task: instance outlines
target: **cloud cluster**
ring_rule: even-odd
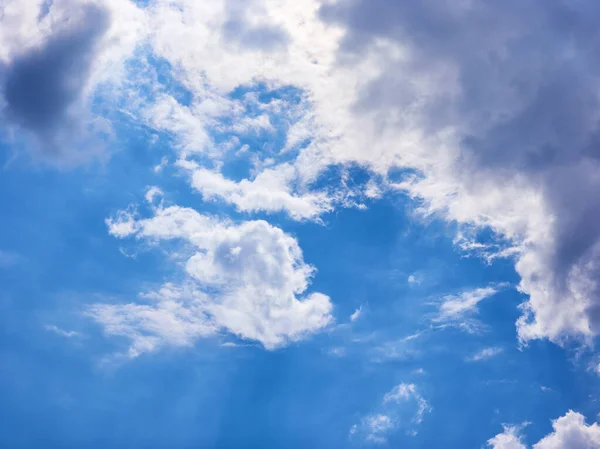
[[[472,229],[490,228],[509,248],[498,255],[514,257],[522,291],[528,295],[517,327],[521,341],[544,337],[560,343],[570,336],[589,340],[600,332],[600,297],[597,284],[600,255],[600,236],[597,221],[599,99],[595,88],[598,80],[596,2],[586,0],[568,4],[558,0],[507,1],[500,4],[475,1],[458,2],[361,0],[282,2],[274,0],[253,1],[245,5],[235,1],[201,3],[188,0],[158,0],[146,9],[153,52],[177,68],[178,78],[193,95],[193,104],[188,106],[164,98],[170,112],[161,116],[162,106],[145,110],[155,127],[179,135],[187,148],[203,149],[212,145],[210,132],[219,116],[240,119],[230,95],[238,88],[262,82],[269,86],[292,86],[306,97],[299,112],[297,102],[277,101],[279,117],[295,117],[279,129],[289,142],[269,156],[269,169],[263,163],[249,179],[233,180],[218,172],[208,180],[204,170],[196,187],[210,198],[220,199],[249,210],[283,210],[295,217],[315,216],[336,204],[311,196],[310,185],[332,165],[356,164],[370,168],[383,181],[378,190],[397,189],[420,201],[422,213],[438,215]],[[260,188],[262,171],[268,179],[276,174],[279,181],[266,196]],[[186,127],[173,117],[183,117],[194,126]],[[401,179],[386,176],[404,169]],[[297,149],[291,160],[287,152],[291,146]],[[293,175],[287,176],[288,166],[293,165]]]
[[[248,221],[237,224],[210,216],[200,214],[192,209],[173,206],[164,208],[157,207],[152,218],[137,218],[130,212],[123,211],[115,218],[107,221],[111,234],[120,238],[131,236],[150,241],[178,240],[192,247],[184,262],[187,281],[183,286],[167,286],[151,295],[150,303],[110,304],[95,304],[88,312],[111,334],[125,336],[132,340],[132,355],[164,344],[190,345],[198,338],[223,330],[244,339],[259,341],[266,349],[273,349],[304,337],[325,327],[333,321],[329,296],[316,292],[304,296],[315,269],[303,261],[302,251],[294,238],[264,221]]]
[[[589,425],[586,424],[584,415],[569,410],[564,416],[557,419],[552,422],[553,431],[532,446],[532,449],[594,449],[600,447],[600,426],[596,423]],[[495,436],[487,441],[489,449],[527,449],[527,446],[522,442],[522,438],[520,434],[520,428],[508,426],[505,426],[504,432]]]

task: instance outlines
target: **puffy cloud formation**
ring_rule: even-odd
[[[488,440],[487,444],[490,449],[528,449],[522,442],[520,434],[520,428],[513,426],[504,426],[504,432],[495,436]]]
[[[237,224],[200,214],[192,209],[173,206],[165,208],[159,207],[152,218],[138,219],[128,212],[123,212],[113,219],[107,221],[111,234],[121,238],[132,236],[153,241],[178,239],[192,246],[194,253],[185,260],[185,271],[189,279],[183,286],[168,285],[144,298],[152,300],[147,304],[95,304],[88,313],[102,324],[109,334],[125,336],[132,340],[131,354],[135,355],[163,344],[189,345],[199,338],[224,330],[245,339],[259,341],[268,349],[273,349],[292,341],[299,340],[331,323],[332,304],[326,295],[316,292],[301,296],[307,290],[314,268],[304,262],[301,249],[294,238],[264,221],[249,221]]]
[[[192,186],[202,193],[204,199],[209,200],[218,198],[235,205],[239,211],[250,212],[262,211],[271,212],[285,211],[293,218],[298,220],[307,219],[314,219],[323,213],[332,209],[331,200],[324,192],[312,192],[298,193],[293,191],[290,184],[296,179],[294,166],[289,165],[280,165],[277,170],[265,169],[251,181],[244,179],[238,182],[227,179],[222,174],[198,167],[193,170],[192,179]]]
[[[568,411],[564,416],[552,421],[553,431],[531,447],[534,449],[594,449],[600,447],[600,426],[596,423],[589,425],[586,424],[584,416],[572,411]],[[492,449],[527,449],[519,434],[519,428],[506,426],[502,434],[497,435],[488,441],[488,446]]]
[[[396,189],[418,200],[424,214],[436,214],[473,230],[490,228],[508,249],[484,242],[460,245],[484,252],[489,260],[499,256],[514,257],[522,291],[528,295],[517,328],[521,341],[545,337],[559,343],[569,336],[589,340],[600,332],[600,295],[597,284],[600,249],[598,225],[598,162],[597,27],[594,20],[600,6],[589,0],[568,3],[558,0],[512,0],[500,3],[481,2],[356,0],[285,2],[275,0],[200,2],[189,0],[157,0],[145,9],[153,52],[177,68],[177,77],[192,94],[191,105],[181,104],[165,93],[139,114],[153,127],[176,135],[185,163],[197,152],[217,163],[198,172],[194,184],[207,198],[224,200],[243,210],[287,211],[294,218],[314,217],[337,204],[310,190],[313,183],[333,165],[360,164],[385,181],[368,192]],[[218,172],[227,155],[240,149],[238,145],[217,148],[212,134],[222,118],[250,127],[239,119],[251,96],[232,98],[231,93],[241,86],[255,86],[258,81],[271,87],[292,86],[303,94],[301,103],[281,99],[270,104],[286,125],[270,124],[285,135],[286,142],[267,155],[257,155],[256,169],[247,179],[233,180]],[[265,177],[269,182],[269,195],[264,192]],[[400,179],[387,174],[402,172]]]
[[[402,181],[399,186],[424,202],[424,211],[437,212],[460,223],[489,227],[518,249],[516,268],[521,277],[520,289],[529,295],[517,327],[521,340],[546,337],[558,342],[567,336],[590,337],[600,332],[600,296],[597,283],[600,252],[597,191],[600,186],[598,154],[598,116],[600,111],[597,84],[599,69],[597,59],[598,27],[594,24],[600,6],[594,1],[508,1],[503,3],[430,1],[342,0],[324,5],[319,13],[324,21],[340,25],[344,31],[339,57],[348,65],[383,46],[396,49],[381,59],[376,75],[361,86],[355,106],[356,115],[381,118],[382,127],[436,137],[422,142],[425,149],[399,155],[399,165],[416,168],[419,175]]]

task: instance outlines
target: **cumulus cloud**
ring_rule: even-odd
[[[303,261],[302,251],[294,238],[264,221],[248,221],[237,224],[199,213],[192,209],[173,206],[156,208],[154,216],[146,219],[138,218],[131,212],[124,211],[107,221],[111,234],[120,238],[131,236],[155,242],[178,239],[193,248],[183,263],[188,280],[185,286],[167,286],[150,296],[150,303],[110,304],[95,304],[88,313],[105,327],[106,333],[128,337],[132,342],[132,355],[166,344],[189,345],[199,338],[223,330],[245,339],[259,341],[266,349],[274,349],[292,341],[297,341],[325,327],[333,321],[331,313],[332,305],[328,296],[317,292],[305,294],[315,269]]]
[[[340,58],[348,65],[384,46],[397,49],[382,58],[375,75],[361,86],[355,106],[357,116],[383,118],[382,128],[437,137],[422,143],[427,152],[416,149],[400,155],[399,165],[416,168],[420,174],[400,183],[399,187],[423,201],[423,211],[440,213],[452,221],[482,227],[488,226],[518,249],[516,268],[521,277],[520,289],[529,295],[517,327],[522,341],[546,337],[558,342],[567,336],[590,337],[600,332],[600,297],[597,283],[600,258],[600,234],[597,224],[599,169],[597,149],[600,106],[596,88],[599,68],[596,56],[599,30],[595,22],[599,9],[597,2],[513,1],[498,3],[464,2],[341,0],[323,5],[320,14],[323,20],[341,26],[345,34],[340,47]]]
[[[485,258],[512,257],[521,280],[519,287],[528,297],[517,327],[521,341],[545,337],[559,343],[569,336],[590,339],[600,332],[600,296],[597,285],[600,250],[598,220],[598,156],[597,33],[595,21],[600,7],[592,0],[567,3],[557,0],[508,1],[500,3],[433,1],[340,0],[325,3],[315,0],[295,3],[265,0],[243,4],[233,1],[156,0],[147,10],[152,51],[178,69],[177,77],[193,95],[193,104],[184,107],[169,97],[140,113],[156,128],[174,133],[186,154],[212,146],[210,132],[219,116],[238,122],[247,112],[231,95],[237,88],[262,82],[271,87],[292,86],[306,97],[300,109],[293,101],[276,101],[279,117],[295,117],[277,128],[292,144],[285,144],[257,168],[256,179],[265,171],[267,177],[293,166],[294,176],[274,185],[267,196],[256,181],[232,181],[219,171],[223,163],[218,153],[197,187],[210,198],[226,201],[241,209],[295,212],[297,217],[315,216],[333,206],[307,187],[333,165],[358,165],[371,169],[383,181],[367,192],[396,190],[414,197],[424,214],[436,214],[469,230],[491,229],[498,242],[459,242],[462,248],[485,248]],[[388,176],[400,169],[405,174],[398,179]]]
[[[490,449],[528,449],[523,443],[520,434],[521,428],[516,426],[504,426],[504,432],[495,436],[487,441],[487,444]]]
[[[557,419],[552,422],[553,431],[538,442],[532,445],[532,449],[594,449],[600,447],[600,426],[596,423],[589,425],[586,424],[584,416],[578,413],[569,410],[565,415]],[[505,426],[504,432],[488,440],[488,446],[492,449],[527,449],[527,447],[523,442],[520,433],[521,427]]]

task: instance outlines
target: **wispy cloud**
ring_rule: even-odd
[[[78,337],[82,335],[80,332],[71,330],[71,331],[64,330],[55,325],[47,325],[43,327],[48,331],[52,332],[63,337],[69,338]]]
[[[431,412],[432,408],[419,392],[416,384],[400,383],[383,396],[380,407],[377,411],[362,418],[360,423],[353,425],[350,430],[350,436],[358,435],[368,441],[379,443],[385,443],[389,434],[394,431],[402,428],[406,431],[407,435],[414,436],[418,433],[417,426],[422,423],[425,415]]]
[[[475,362],[484,361],[492,358],[497,356],[505,350],[501,347],[489,347],[481,350],[477,352],[472,355],[465,358],[466,361],[471,362]]]
[[[420,331],[403,337],[383,342],[373,347],[372,352],[372,360],[376,362],[384,362],[390,360],[403,360],[414,356],[420,353],[420,350],[417,346],[417,340],[421,338],[425,333],[427,331]]]
[[[443,326],[452,326],[457,327],[469,333],[474,333],[482,329],[482,324],[476,317],[479,311],[478,306],[480,302],[493,296],[499,292],[501,285],[496,285],[483,288],[479,288],[464,291],[456,295],[448,295],[443,297],[438,307],[438,313],[432,318],[433,323]]]

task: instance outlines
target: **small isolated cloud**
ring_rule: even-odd
[[[415,436],[418,432],[416,427],[422,422],[425,414],[430,413],[432,409],[428,402],[419,394],[417,387],[413,384],[401,383],[384,395],[378,411],[362,418],[360,423],[352,426],[350,430],[350,436],[358,435],[368,441],[379,443],[385,443],[389,434],[394,431],[403,428],[409,436]]]
[[[431,321],[440,325],[457,327],[470,333],[478,332],[482,326],[480,322],[475,318],[478,313],[478,304],[482,301],[489,298],[498,293],[499,289],[496,285],[487,287],[464,291],[457,295],[449,295],[442,298],[439,307],[438,312]]]
[[[62,329],[55,325],[46,325],[45,328],[46,330],[54,333],[63,337],[70,338],[77,337],[81,336],[81,333],[76,331],[67,331]]]
[[[353,312],[350,316],[350,321],[352,322],[356,322],[354,321],[358,320],[361,315],[362,311],[362,306],[361,306]]]
[[[134,356],[167,345],[189,346],[199,339],[224,330],[244,339],[258,341],[267,349],[274,349],[290,342],[300,340],[333,322],[331,302],[329,296],[316,292],[304,294],[316,269],[304,262],[301,249],[296,239],[264,221],[248,221],[237,224],[211,216],[203,215],[192,209],[175,206],[165,208],[159,206],[154,209],[154,216],[147,219],[137,219],[132,212],[123,211],[114,218],[107,220],[110,233],[119,238],[132,236],[155,243],[165,240],[179,240],[191,253],[185,256],[185,281],[180,285],[167,284],[157,291],[142,295],[139,300],[126,304],[93,304],[87,313],[104,327],[107,334],[125,337],[131,341],[130,355]]]
[[[421,283],[421,279],[419,278],[415,275],[409,275],[407,281],[410,285],[418,285]]]
[[[489,347],[483,349],[468,357],[465,360],[469,362],[476,362],[488,360],[502,353],[504,349],[500,347]]]
[[[54,162],[70,164],[84,161],[97,147],[87,138],[88,129],[98,125],[95,121],[84,122],[80,117],[88,115],[82,112],[84,106],[81,102],[98,49],[98,43],[107,31],[111,23],[111,17],[109,11],[95,4],[85,4],[71,10],[68,19],[58,23],[52,28],[56,30],[40,45],[28,49],[12,58],[0,71],[1,89],[4,105],[3,115],[8,121],[29,131],[35,136],[38,153],[46,159]]]
[[[579,413],[570,410],[563,416],[557,419],[552,422],[553,431],[531,446],[532,449],[596,449],[600,447],[600,427],[597,422],[590,425],[586,424],[585,417]],[[524,426],[504,426],[504,432],[488,440],[487,444],[490,449],[529,449],[522,441],[521,431]]]
[[[330,355],[336,357],[343,357],[346,355],[346,351],[345,348],[341,347],[335,347],[331,348],[326,352]]]
[[[161,197],[164,195],[163,191],[159,188],[155,186],[152,186],[147,189],[145,196],[146,201],[151,204],[153,203],[155,198],[157,197]]]

